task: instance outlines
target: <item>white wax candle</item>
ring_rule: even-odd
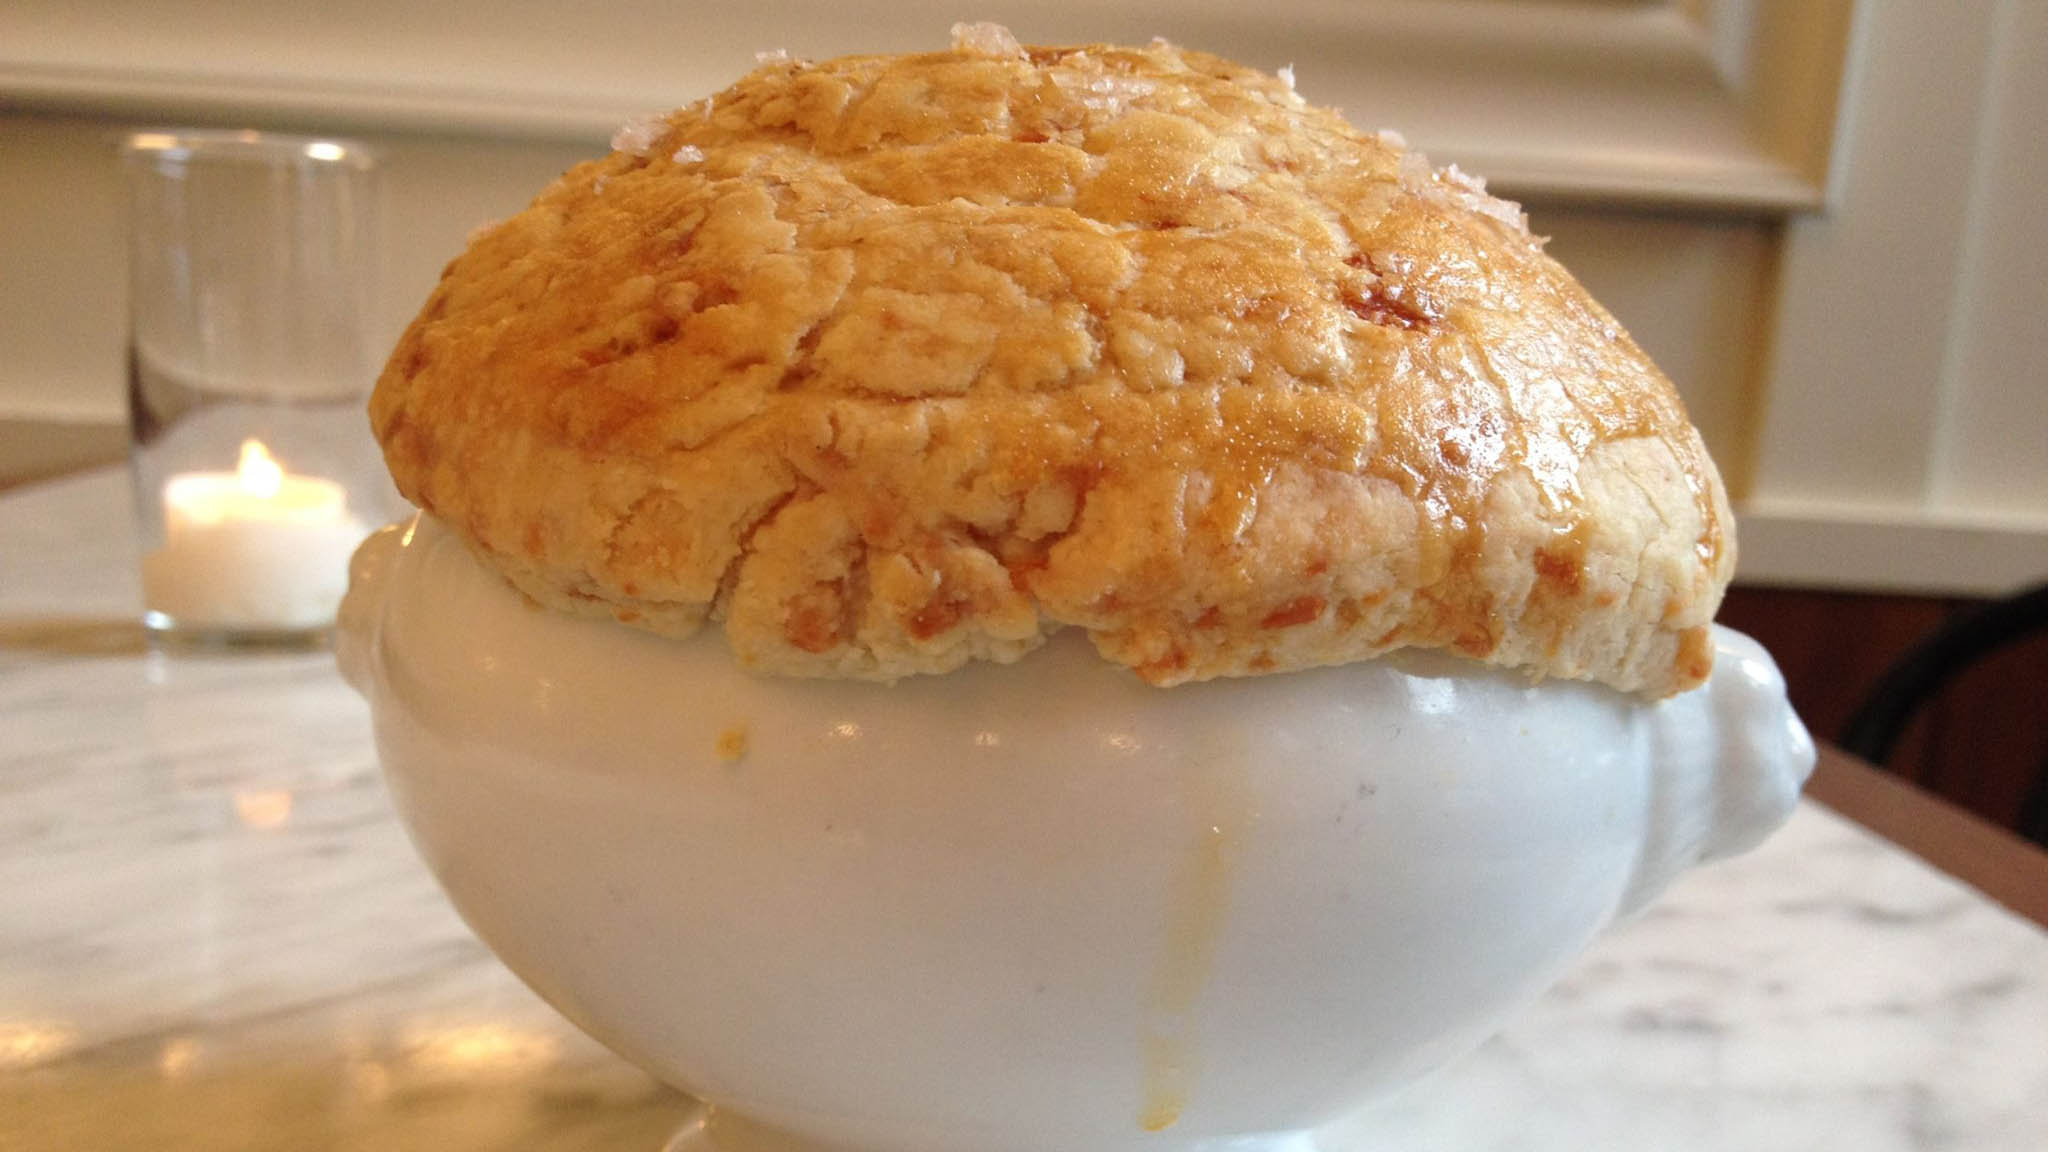
[[[257,440],[244,441],[235,473],[191,473],[172,476],[163,489],[165,543],[143,557],[145,607],[184,626],[241,629],[309,629],[330,625],[346,587],[348,559],[368,528],[348,512],[345,488],[327,479],[287,474]]]

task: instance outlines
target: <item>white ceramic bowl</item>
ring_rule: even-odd
[[[753,677],[738,670],[715,633],[682,643],[533,609],[425,518],[365,545],[342,620],[343,669],[372,702],[382,763],[417,844],[464,917],[512,969],[578,1025],[655,1075],[715,1104],[714,1120],[678,1141],[683,1147],[860,1149],[864,1152],[1095,1152],[1313,1147],[1313,1130],[1475,1045],[1562,971],[1602,927],[1653,895],[1688,864],[1753,845],[1789,815],[1813,752],[1765,652],[1724,630],[1708,687],[1652,706],[1590,684],[1530,681],[1447,658],[1410,658],[1161,690],[1145,686],[1066,634],[1022,662],[882,685]]]

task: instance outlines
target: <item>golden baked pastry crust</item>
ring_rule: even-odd
[[[1022,656],[1058,626],[1085,627],[1101,652],[1157,684],[1346,662],[1416,646],[1655,696],[1700,683],[1711,660],[1706,630],[1734,561],[1722,483],[1671,386],[1621,328],[1527,233],[1514,207],[1299,98],[1282,79],[1174,46],[1019,49],[984,30],[949,52],[808,62],[773,58],[718,96],[622,132],[613,155],[573,169],[518,216],[486,230],[449,267],[377,382],[371,418],[398,486],[539,602],[679,636],[715,619],[747,666],[774,673],[885,679]]]

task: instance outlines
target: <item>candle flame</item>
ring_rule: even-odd
[[[274,498],[282,488],[284,471],[259,440],[249,439],[242,442],[237,470],[238,482],[247,493],[260,499]]]

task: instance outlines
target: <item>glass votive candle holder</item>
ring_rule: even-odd
[[[334,622],[353,548],[391,511],[391,494],[363,413],[373,374],[369,330],[376,273],[375,163],[363,146],[349,141],[248,132],[163,131],[135,133],[124,144],[130,248],[129,408],[146,626],[162,638],[210,644],[302,645],[322,640]]]

